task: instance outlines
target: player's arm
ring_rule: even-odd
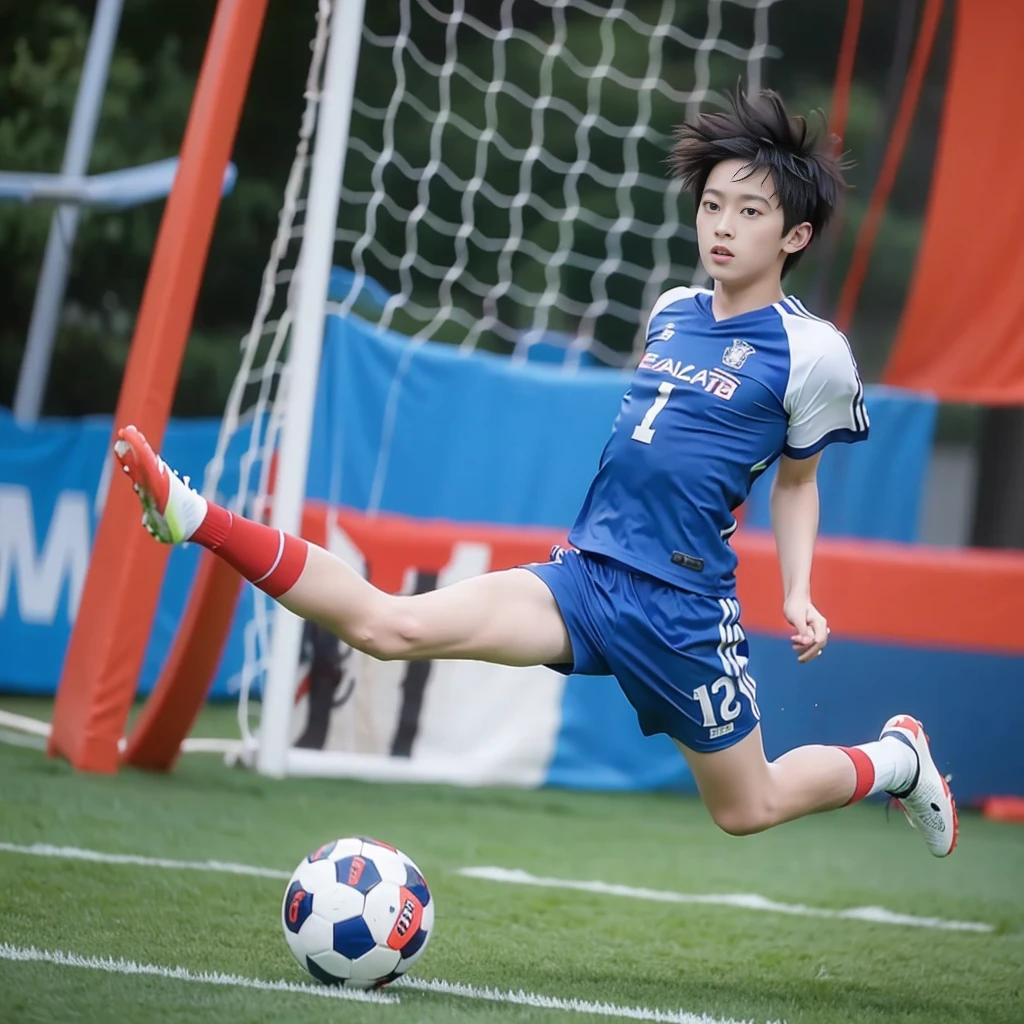
[[[827,623],[811,602],[810,581],[814,546],[818,531],[819,505],[816,471],[821,457],[820,451],[804,459],[781,456],[770,499],[772,524],[780,566],[784,595],[783,612],[795,631],[791,638],[800,662],[806,662],[817,656],[827,641]]]
[[[785,594],[784,614],[795,630],[791,640],[801,662],[806,662],[820,654],[828,638],[827,624],[810,599],[810,579],[813,550],[818,527],[818,497],[816,474],[821,452],[832,443],[855,443],[868,438],[869,422],[863,399],[863,389],[851,351],[844,337],[825,322],[795,315],[787,321],[793,359],[784,405],[788,418],[786,439],[771,500],[772,517]]]

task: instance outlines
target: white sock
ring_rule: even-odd
[[[182,479],[168,467],[167,471],[171,477],[171,499],[174,503],[176,516],[183,533],[183,543],[188,541],[206,518],[208,504],[205,498],[192,488],[188,479]]]
[[[890,736],[879,740],[860,745],[854,748],[863,752],[871,761],[876,776],[867,796],[880,792],[901,792],[910,786],[918,769],[918,760],[915,752],[912,748],[895,737]]]

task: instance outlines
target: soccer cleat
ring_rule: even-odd
[[[123,470],[129,477],[142,506],[142,523],[152,536],[162,543],[177,544],[188,540],[206,517],[206,501],[173,471],[154,452],[140,431],[130,425],[119,430],[114,450]]]
[[[885,724],[879,738],[892,737],[910,746],[917,756],[918,767],[912,782],[903,790],[890,792],[912,827],[922,835],[929,850],[936,857],[947,857],[955,848],[958,836],[958,820],[955,802],[946,779],[938,770],[931,755],[929,741],[921,722],[908,715],[896,715]]]

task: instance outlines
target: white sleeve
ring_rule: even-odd
[[[791,371],[784,404],[789,418],[784,454],[795,459],[809,458],[833,442],[854,443],[868,438],[869,420],[864,403],[863,388],[853,355],[845,338],[828,323],[795,317],[796,324],[787,324],[791,345]]]

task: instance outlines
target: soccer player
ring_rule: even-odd
[[[550,561],[481,575],[425,594],[404,597],[380,591],[328,551],[209,503],[169,470],[133,426],[120,430],[115,450],[143,505],[143,524],[163,543],[191,541],[213,550],[251,582],[299,616],[321,623],[350,645],[379,659],[472,659],[517,666],[546,664],[565,672],[616,676],[645,734],[667,733],[682,750],[713,821],[733,836],[755,833],[807,814],[839,808],[882,790],[896,799],[935,857],[951,854],[958,838],[955,804],[919,721],[903,713],[887,721],[878,740],[851,747],[804,745],[769,763],[763,749],[756,693],[735,589],[734,516],[756,477],[777,460],[771,511],[793,648],[801,664],[821,655],[829,638],[826,620],[811,601],[811,567],[818,522],[817,466],[826,445],[867,439],[869,423],[855,361],[845,337],[782,290],[781,281],[828,222],[844,184],[839,163],[817,141],[803,118],[790,118],[777,94],[767,91],[750,98],[738,93],[729,112],[701,114],[678,129],[670,165],[695,200],[699,252],[713,288],[676,287],[660,295],[649,315],[644,351],[565,549],[554,549]]]

